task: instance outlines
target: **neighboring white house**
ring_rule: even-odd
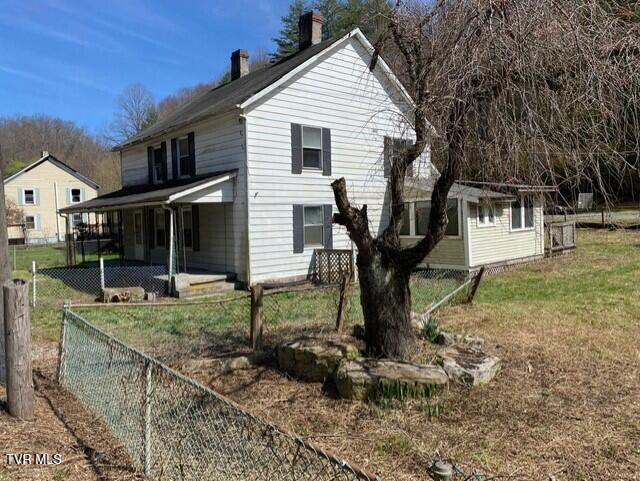
[[[345,229],[331,222],[335,202],[330,182],[344,176],[352,203],[367,204],[373,234],[386,227],[389,213],[386,170],[392,146],[413,138],[413,131],[404,119],[411,118],[412,100],[382,58],[369,70],[373,48],[358,28],[339,38],[321,41],[322,16],[310,12],[300,18],[300,51],[254,72],[248,72],[248,55],[243,49],[232,53],[232,80],[193,99],[177,111],[114,149],[121,153],[122,190],[67,208],[66,212],[123,211],[125,258],[147,263],[165,263],[171,257],[170,273],[187,272],[195,277],[204,273],[221,273],[248,285],[260,282],[306,278],[313,271],[315,249],[353,249]],[[417,176],[431,172],[428,150],[412,169]]]
[[[11,199],[23,211],[27,242],[37,244],[64,241],[67,226],[65,216],[59,214],[59,210],[97,197],[99,185],[47,152],[43,150],[40,159],[4,179],[5,199]],[[88,214],[76,213],[71,215],[70,220],[72,226],[89,220]]]

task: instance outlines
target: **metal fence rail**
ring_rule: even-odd
[[[191,380],[96,328],[75,313],[65,308],[63,319],[62,345],[59,369],[59,381],[97,414],[124,444],[136,465],[150,475],[158,475],[177,480],[317,480],[350,481],[379,479],[289,433],[253,415],[217,393]]]

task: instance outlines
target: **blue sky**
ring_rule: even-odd
[[[216,78],[228,68],[230,53],[237,48],[246,48],[251,52],[260,49],[274,50],[272,39],[280,29],[280,17],[288,11],[289,0],[202,0],[198,1],[84,0],[0,1],[0,116],[42,113],[73,121],[95,133],[99,133],[111,119],[117,95],[130,83],[140,82],[147,86],[158,100],[182,87]]]

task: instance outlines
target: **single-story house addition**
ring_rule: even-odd
[[[231,56],[231,81],[199,96],[139,134],[113,149],[121,154],[122,190],[64,209],[66,213],[122,211],[124,258],[149,263],[167,263],[170,275],[187,272],[190,285],[219,278],[237,281],[244,286],[262,282],[298,280],[308,277],[314,268],[314,252],[319,249],[354,249],[345,229],[332,223],[334,200],[330,182],[344,176],[352,203],[367,204],[373,234],[380,232],[389,224],[388,180],[389,164],[394,148],[414,138],[413,128],[404,120],[412,117],[412,99],[381,57],[370,70],[373,47],[358,28],[338,38],[321,41],[322,16],[311,12],[300,17],[300,51],[277,62],[249,73],[247,51],[237,50]],[[418,177],[432,171],[428,148],[415,164],[412,174]],[[460,267],[482,259],[474,254],[466,261],[462,249]],[[419,231],[420,226],[409,226],[408,236]],[[420,211],[422,203],[410,208],[413,220],[416,208]],[[443,260],[437,264],[453,265],[457,262]],[[448,239],[435,254],[446,249]]]
[[[448,224],[445,236],[422,263],[422,267],[467,270],[473,270],[483,266],[488,267],[531,261],[545,256],[545,240],[543,211],[544,201],[542,193],[526,189],[508,189],[514,193],[507,193],[456,183],[449,192]],[[430,208],[431,184],[427,179],[414,178],[407,180],[405,188],[405,208],[401,240],[402,245],[410,245],[418,241],[426,232]]]
[[[24,220],[28,243],[47,243],[63,241],[65,237],[67,222],[64,216],[59,214],[60,210],[97,197],[99,186],[93,181],[44,150],[40,158],[26,167],[4,179],[5,198],[13,200],[24,213]],[[89,214],[76,212],[69,219],[72,226],[90,220]]]

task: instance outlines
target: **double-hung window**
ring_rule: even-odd
[[[411,203],[405,203],[403,212],[402,217],[402,225],[400,231],[400,235],[404,235],[406,236],[410,235],[410,209]]]
[[[155,219],[156,241],[156,246],[161,247],[165,246],[166,237],[165,226],[165,214],[163,210],[160,209],[155,211]]]
[[[189,145],[188,136],[184,136],[186,137],[179,138],[177,142],[178,152],[178,176],[181,177],[188,176],[190,171],[189,165],[190,161],[190,152]]]
[[[324,242],[323,229],[324,231],[324,225],[323,206],[304,206],[304,247],[323,246]]]
[[[495,211],[493,205],[489,204],[480,204],[477,208],[477,218],[478,226],[484,227],[485,226],[495,226]]]
[[[72,216],[72,226],[75,227],[76,227],[83,223],[83,217],[82,213],[73,213]]]
[[[81,202],[81,189],[77,188],[72,188],[71,191],[71,203],[77,203]]]
[[[415,203],[415,236],[423,236],[427,234],[428,230],[431,208],[431,201],[419,201]],[[445,231],[445,235],[456,237],[460,235],[459,206],[458,199],[447,199],[447,214],[448,222]]]
[[[24,189],[23,194],[23,203],[26,205],[35,205],[35,190],[33,189]]]
[[[35,220],[35,216],[25,216],[25,228],[30,230],[35,229],[35,224],[36,224]]]
[[[162,147],[158,146],[153,149],[153,182],[157,184],[158,183],[162,183],[164,180],[164,171],[163,162]]]
[[[322,169],[322,129],[316,127],[302,126],[302,167],[305,169]]]
[[[534,227],[534,220],[533,203],[530,197],[525,196],[520,198],[519,198],[511,204],[511,229],[514,230],[529,229]]]

